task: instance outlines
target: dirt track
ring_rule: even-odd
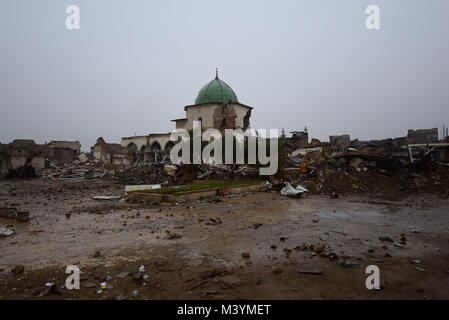
[[[288,199],[275,192],[249,194],[213,201],[189,202],[178,205],[160,205],[151,207],[119,201],[96,201],[91,198],[95,195],[124,195],[124,186],[107,180],[62,182],[37,180],[19,181],[0,181],[0,202],[30,210],[31,222],[18,223],[13,220],[0,218],[0,226],[15,229],[16,235],[0,239],[0,299],[24,299],[36,297],[47,299],[85,298],[92,299],[133,299],[132,291],[140,291],[140,299],[360,299],[449,299],[449,211],[449,197],[422,194],[395,201],[354,196],[331,199],[326,196],[307,196],[301,199]],[[60,287],[65,283],[65,267],[70,264],[78,265],[81,270],[81,289],[71,291]],[[382,291],[370,291],[365,288],[365,267],[372,264],[380,267]],[[387,236],[400,243],[402,233],[406,239],[404,248],[394,246],[393,242],[380,241],[379,237]],[[54,282],[61,294],[44,294],[46,282]],[[113,278],[107,282],[112,288],[96,293],[107,274]],[[298,273],[299,269],[322,270],[324,275],[307,275]],[[25,272],[17,275],[9,272],[17,264],[25,265]],[[356,262],[358,266],[345,268],[340,265],[341,260]],[[326,245],[323,253],[316,252],[309,246],[318,244]],[[116,275],[128,271],[136,273],[122,278]],[[180,238],[168,240],[168,234],[177,234]],[[145,265],[145,272],[138,274],[138,267]],[[242,253],[249,253],[249,258],[242,257]],[[414,260],[420,260],[420,264],[410,263]],[[148,275],[148,279],[139,278],[144,274]],[[411,233],[413,228],[420,232]]]

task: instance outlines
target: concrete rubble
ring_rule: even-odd
[[[429,143],[438,142],[438,135],[435,136],[436,129],[409,131],[407,138],[387,139],[383,141],[373,141],[361,144],[359,140],[350,141],[349,135],[337,136],[331,136],[329,144],[315,140],[301,148],[292,150],[295,146],[295,140],[289,139],[286,144],[288,155],[281,164],[283,172],[279,177],[273,177],[272,182],[276,188],[281,188],[280,181],[287,181],[293,184],[302,184],[314,194],[339,194],[370,193],[374,195],[380,193],[387,193],[394,194],[420,190],[439,189],[444,195],[448,186],[447,182],[442,182],[446,186],[441,188],[441,182],[446,180],[447,175],[448,161],[446,154],[449,149],[449,144],[439,143],[439,149],[424,145],[415,151],[416,162],[412,163],[406,150],[408,145],[399,145],[397,141],[410,142],[425,141]]]

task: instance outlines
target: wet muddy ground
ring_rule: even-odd
[[[14,235],[0,239],[0,299],[281,299],[449,299],[449,197],[426,194],[415,195],[396,201],[351,195],[334,200],[326,196],[308,196],[298,199],[286,198],[275,192],[244,194],[211,200],[156,205],[134,204],[121,200],[93,200],[95,195],[118,195],[124,197],[124,185],[107,180],[46,181],[34,180],[0,181],[0,205],[7,204],[30,210],[31,221],[25,223],[0,217],[0,226],[16,230]],[[64,289],[66,265],[77,265],[81,270],[81,289],[75,290]],[[365,285],[367,265],[377,265],[380,269],[381,290],[368,290]],[[16,265],[24,265],[24,271],[17,274],[10,272]],[[322,271],[322,274],[302,274],[299,270]],[[46,283],[54,283],[53,289],[46,287]]]

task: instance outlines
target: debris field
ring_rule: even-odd
[[[0,180],[0,299],[320,299],[449,299],[449,228],[448,219],[449,197],[449,167],[446,154],[429,145],[419,147],[413,157],[399,156],[370,147],[337,152],[313,138],[311,143],[299,148],[289,141],[281,141],[278,174],[269,177],[259,176],[256,165],[225,165],[219,164],[175,165],[165,156],[152,161],[139,160],[116,163],[109,163],[81,154],[75,159],[57,164],[47,158],[39,176],[26,174],[29,166],[19,167],[20,174]],[[176,192],[177,188],[202,193],[204,188],[195,188],[201,183],[210,187],[205,196],[194,200],[185,200],[181,192],[176,202],[132,200],[128,192]],[[75,264],[80,270],[80,290],[66,289],[66,267]],[[379,266],[381,287],[377,290],[368,290],[365,283],[367,277],[366,268],[371,265]],[[230,192],[237,182],[263,181],[259,191]]]
[[[312,195],[305,193],[298,197],[287,197],[274,190],[223,196],[190,202],[148,204],[123,201],[125,185],[110,179],[97,179],[77,181],[48,181],[37,179],[24,181],[1,181],[0,198],[11,207],[27,208],[31,214],[28,222],[20,222],[13,218],[0,217],[1,225],[14,233],[0,238],[0,294],[2,299],[219,299],[361,299],[409,298],[414,299],[447,299],[449,235],[447,220],[448,197],[436,194],[416,194],[393,200],[363,195],[342,195],[337,199],[327,195]],[[381,290],[368,291],[365,286],[365,267],[374,264],[380,267],[381,273]],[[81,290],[65,290],[66,265],[77,265],[81,271]],[[95,195],[120,196],[107,200],[94,200]]]

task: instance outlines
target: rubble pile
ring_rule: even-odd
[[[115,168],[106,167],[102,165],[91,162],[82,163],[78,159],[71,162],[61,166],[57,166],[49,161],[49,168],[45,170],[43,177],[53,180],[76,179],[85,179],[99,178],[110,177],[115,175]]]
[[[244,165],[239,166],[235,165],[209,164],[198,164],[200,165],[191,164],[179,165],[155,163],[139,162],[135,166],[117,171],[116,178],[121,182],[128,184],[148,184],[183,185],[191,183],[197,180],[242,180],[250,178],[258,177],[258,171],[252,167]]]
[[[169,184],[169,178],[170,177],[164,169],[164,165],[151,163],[139,162],[134,166],[125,168],[116,172],[116,178],[121,182],[127,184]]]
[[[135,185],[144,184],[164,184],[168,186],[189,184],[197,180],[239,180],[258,177],[258,170],[252,166],[246,165],[231,165],[215,164],[173,165],[169,159],[158,162],[154,162],[138,160],[131,164],[113,164],[88,158],[83,152],[78,158],[68,163],[58,166],[46,158],[46,168],[43,172],[43,176],[47,179],[54,180],[86,179],[99,178],[112,178],[122,183]]]
[[[342,151],[316,139],[312,140],[299,149],[292,141],[281,142],[278,173],[272,177],[259,176],[259,169],[257,165],[230,165],[211,163],[174,165],[166,155],[161,161],[137,160],[133,162],[112,162],[99,159],[81,152],[77,158],[64,164],[57,164],[45,157],[45,168],[42,173],[45,179],[54,180],[109,178],[128,185],[161,184],[165,186],[184,185],[200,180],[241,180],[267,178],[272,186],[272,190],[281,191],[285,186],[284,182],[288,182],[294,188],[300,185],[307,189],[311,194],[325,194],[334,196],[358,193],[368,193],[375,196],[387,195],[392,198],[399,197],[405,193],[428,192],[447,195],[449,191],[449,167],[443,153],[435,153],[432,146],[417,146],[418,152],[414,153],[415,160],[403,155],[399,156],[382,147],[385,143],[375,147],[347,148]],[[24,166],[11,171],[16,178],[35,177],[32,166]]]
[[[10,169],[7,175],[6,176],[7,179],[16,178],[24,179],[31,178],[36,178],[37,176],[35,168],[29,164],[24,165],[14,169]]]
[[[407,192],[430,192],[448,195],[449,189],[448,179],[449,175],[449,164],[444,162],[436,161],[429,158],[422,158],[410,165],[408,158],[396,158],[384,153],[352,150],[344,153],[331,153],[327,147],[318,147],[315,140],[311,148],[298,149],[288,154],[285,160],[284,167],[278,175],[269,180],[278,189],[283,187],[282,182],[286,181],[294,185],[300,184],[306,187],[313,194],[326,194],[331,195],[361,193],[369,193],[377,195],[387,195],[394,197]]]
[[[259,177],[257,169],[248,165],[235,165],[213,164],[203,164],[198,166],[199,172],[197,179],[204,180],[244,180],[250,178],[255,178]]]

